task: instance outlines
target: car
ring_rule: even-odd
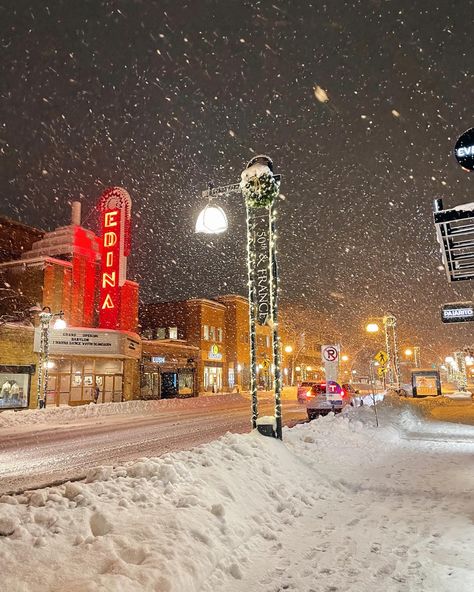
[[[330,382],[330,391],[329,395],[334,395],[328,398],[326,391],[326,382],[319,382],[311,386],[311,393],[307,398],[306,404],[308,419],[311,420],[319,416],[323,416],[332,412],[339,413],[348,405],[353,405],[353,398],[359,393],[348,383],[344,383],[340,385],[334,382]]]
[[[299,403],[305,403],[320,393],[326,392],[326,384],[319,381],[303,381],[298,385],[297,390],[297,399]]]
[[[297,398],[298,402],[303,404],[313,399],[317,396],[322,394],[326,394],[326,382],[318,381],[305,381],[298,385],[297,392]],[[344,383],[341,385],[343,398],[349,399],[357,395],[359,391],[355,389],[350,383]]]

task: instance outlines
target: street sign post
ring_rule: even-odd
[[[339,345],[323,345],[321,348],[321,356],[324,363],[326,384],[326,393],[329,394],[329,382],[337,382],[338,378],[339,364]]]

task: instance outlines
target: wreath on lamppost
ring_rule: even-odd
[[[254,208],[270,206],[278,195],[280,186],[280,181],[276,179],[272,172],[268,171],[269,172],[264,172],[259,175],[255,175],[241,183],[241,190],[248,206]]]

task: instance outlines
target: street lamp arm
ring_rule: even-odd
[[[240,183],[231,184],[217,187],[212,186],[212,184],[209,184],[209,188],[203,191],[202,192],[202,197],[209,199],[240,193],[242,191]],[[274,177],[276,181],[281,181],[281,175],[277,174]]]
[[[207,190],[202,191],[202,197],[205,198],[212,199],[212,198],[224,196],[232,194],[236,194],[241,192],[240,183],[237,183],[218,187],[214,187],[210,186]]]

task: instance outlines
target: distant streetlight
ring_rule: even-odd
[[[349,360],[349,356],[345,354],[341,356],[341,360],[344,362],[347,362]]]
[[[285,345],[284,351],[289,354],[293,352],[293,347],[291,345],[287,345],[286,347]]]
[[[400,390],[401,376],[399,362],[398,343],[396,327],[397,323],[397,318],[389,313],[380,319],[376,319],[382,321],[385,335],[385,346],[388,359],[389,382],[395,385],[396,391]],[[366,326],[366,331],[373,334],[379,332],[379,325],[375,322],[369,322]]]
[[[406,358],[407,357],[411,357],[413,354],[413,350],[411,348],[407,348],[404,353],[405,353]]]

